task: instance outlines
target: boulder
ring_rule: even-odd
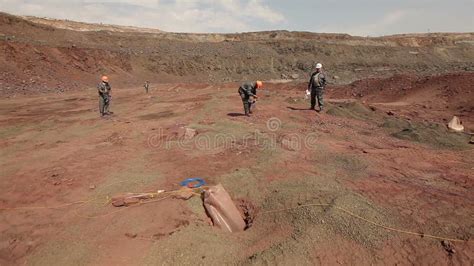
[[[447,125],[449,129],[455,132],[462,132],[464,131],[464,127],[461,122],[459,118],[456,116],[454,116],[451,121]]]
[[[189,140],[193,138],[198,134],[196,129],[188,128],[186,126],[185,131],[184,138],[185,140]]]
[[[182,126],[177,129],[176,134],[177,138],[181,140],[189,140],[194,138],[198,133],[196,129],[191,128],[184,126]]]

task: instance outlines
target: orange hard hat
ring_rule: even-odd
[[[263,86],[263,82],[261,81],[256,81],[257,88],[262,88]]]
[[[102,76],[101,80],[104,82],[108,82],[109,80],[107,76]]]

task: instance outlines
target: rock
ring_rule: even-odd
[[[129,238],[133,238],[132,239],[137,237],[138,235],[135,233],[125,233],[125,236]]]
[[[183,187],[173,195],[173,198],[183,200],[188,200],[194,196],[195,195],[193,190],[189,188]]]
[[[447,252],[451,255],[457,252],[455,251],[454,246],[451,242],[445,240],[441,241],[441,243],[442,246],[445,250]]]
[[[125,206],[124,199],[115,199],[117,200],[112,200],[112,205],[115,207],[120,207]]]
[[[460,120],[457,116],[454,116],[451,121],[447,125],[450,130],[457,132],[463,132],[464,130],[464,126],[463,126],[461,121]]]
[[[282,73],[281,75],[281,79],[288,79],[288,75]]]
[[[469,143],[472,144],[474,144],[474,135],[472,135]]]
[[[185,128],[185,132],[184,137],[185,140],[189,140],[193,138],[198,134],[197,131],[197,130],[190,128]]]
[[[140,202],[140,199],[138,198],[132,197],[132,194],[123,194],[125,195],[120,195],[112,198],[111,202],[114,207],[130,206],[131,205],[136,204]]]
[[[337,76],[333,76],[333,79],[338,80],[336,79],[340,79],[340,77],[336,75]]]
[[[295,80],[299,78],[299,74],[293,74],[290,76],[292,77],[290,78]]]
[[[124,204],[125,206],[129,206],[135,204],[140,203],[140,199],[136,198],[125,198],[124,200]]]
[[[96,186],[94,185],[90,185],[89,188],[90,189],[92,190],[96,188]]]
[[[394,116],[396,114],[392,111],[387,111],[387,115],[392,116]]]

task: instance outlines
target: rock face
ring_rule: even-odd
[[[448,128],[453,131],[458,132],[462,132],[464,131],[464,127],[461,122],[459,118],[456,116],[454,116],[450,122],[448,124]]]
[[[283,79],[298,79],[308,76],[314,69],[314,62],[321,61],[329,75],[342,84],[366,77],[378,69],[385,71],[387,65],[394,66],[389,70],[395,73],[436,74],[441,68],[456,71],[472,70],[474,59],[474,46],[463,44],[474,42],[474,33],[457,34],[453,33],[365,38],[339,34],[323,34],[299,32],[274,31],[237,34],[193,34],[157,32],[133,28],[122,30],[108,26],[106,35],[103,25],[87,25],[88,31],[79,31],[68,22],[42,23],[36,19],[27,20],[0,12],[0,94],[27,93],[50,91],[74,90],[92,86],[96,82],[98,73],[110,73],[109,77],[117,87],[141,84],[147,79],[154,83],[193,82],[223,82],[261,79],[266,80],[277,79],[284,73]],[[444,49],[449,56],[439,56],[435,48]],[[414,56],[408,52],[414,48],[424,56]],[[86,26],[80,25],[79,30]]]

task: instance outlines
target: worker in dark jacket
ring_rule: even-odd
[[[252,113],[252,106],[255,102],[256,98],[258,98],[257,93],[257,89],[262,88],[263,86],[263,82],[261,81],[257,81],[255,82],[247,82],[241,85],[239,88],[238,92],[243,102],[245,115],[248,116]]]
[[[322,111],[324,106],[323,98],[325,85],[326,85],[326,78],[323,72],[322,71],[322,65],[323,64],[319,63],[316,66],[316,70],[311,76],[310,81],[309,79],[308,90],[310,91],[311,97],[311,110],[314,110],[316,105],[316,100],[317,100],[320,111]]]
[[[102,76],[101,82],[97,85],[99,96],[99,109],[101,117],[112,114],[109,110],[111,95],[110,96],[111,87],[109,83],[109,80],[107,76]]]

